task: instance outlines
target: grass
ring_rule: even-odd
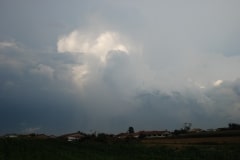
[[[42,139],[20,138],[9,139],[8,137],[0,140],[0,160],[68,160],[135,160],[133,159],[142,160],[175,160],[198,160],[203,159],[208,160],[233,160],[240,159],[240,144],[223,144],[213,145],[209,144],[195,145],[188,145],[184,147],[179,148],[172,146],[166,146],[159,144],[150,145],[136,141],[98,142],[100,141],[89,140],[81,142],[67,142],[62,140],[54,139]]]

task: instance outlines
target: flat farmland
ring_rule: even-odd
[[[233,137],[206,137],[190,138],[192,137],[186,138],[164,138],[146,139],[142,140],[141,142],[145,144],[155,144],[172,145],[191,145],[208,144],[228,144],[240,144],[240,136],[235,136]]]
[[[148,159],[151,160],[225,160],[235,160],[240,159],[240,137],[237,136],[233,137],[220,137],[182,138],[143,139],[141,140],[134,139],[118,140],[109,140],[109,139],[98,141],[97,139],[81,141],[82,142],[69,142],[59,139],[45,139],[23,138],[0,138],[0,160],[56,160],[77,160],[81,159],[86,160],[144,160]]]

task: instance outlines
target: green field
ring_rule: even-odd
[[[133,159],[140,160],[186,160],[235,160],[240,159],[240,143],[230,144],[209,144],[205,143],[203,144],[193,145],[189,144],[181,147],[175,147],[174,145],[166,146],[168,145],[158,144],[144,143],[140,141],[135,140],[113,141],[104,141],[88,140],[81,142],[68,142],[64,140],[54,139],[44,139],[22,138],[0,138],[0,160],[135,160]]]

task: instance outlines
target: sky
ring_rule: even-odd
[[[40,1],[24,0],[0,0],[0,134],[13,133],[33,133],[60,134],[78,131],[89,133],[99,132],[114,133],[126,132],[129,126],[133,126],[136,131],[143,130],[172,130],[182,128],[185,122],[192,123],[192,127],[205,129],[223,127],[231,123],[240,123],[240,9],[239,11],[240,1],[236,0],[180,0],[123,0],[119,1],[107,0],[44,0]]]

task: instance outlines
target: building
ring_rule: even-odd
[[[81,140],[86,137],[86,135],[80,132],[78,132],[74,133],[66,134],[59,137],[62,138],[67,139],[67,141],[72,142],[73,141],[77,141]]]

